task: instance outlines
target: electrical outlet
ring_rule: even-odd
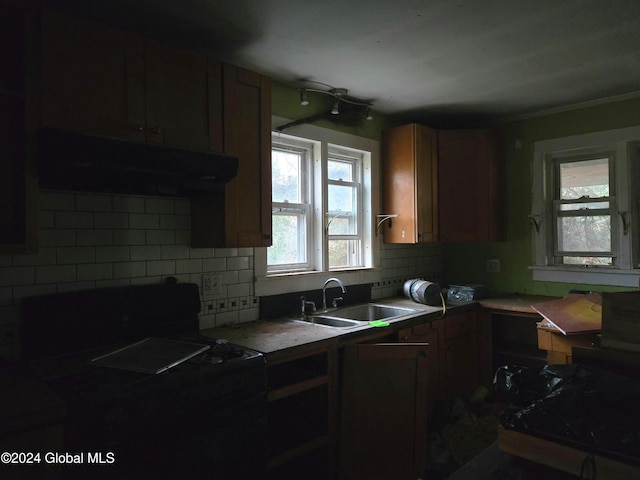
[[[216,295],[220,293],[220,275],[217,273],[213,273],[211,274],[204,274],[202,278],[202,285],[203,295]]]
[[[500,272],[501,268],[499,259],[488,259],[486,262],[486,268],[487,272],[489,272],[493,273]]]

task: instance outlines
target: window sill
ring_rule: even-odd
[[[640,269],[627,270],[619,269],[609,269],[594,267],[588,268],[574,267],[576,268],[555,266],[530,266],[529,269],[532,270],[534,281],[541,281],[567,283],[597,285],[601,285],[638,288],[639,284],[640,274]]]
[[[376,269],[370,268],[356,269],[322,272],[315,271],[285,274],[275,274],[267,276],[257,277],[255,284],[255,296],[266,296],[292,292],[320,289],[327,278],[336,277],[340,279],[345,285],[353,285],[379,282],[380,274]]]

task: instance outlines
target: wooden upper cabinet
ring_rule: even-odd
[[[203,151],[222,151],[222,119],[221,62],[204,56],[145,41],[145,52],[146,80],[145,86],[146,112],[146,139],[150,142]]]
[[[410,124],[384,131],[382,137],[382,182],[383,214],[398,215],[398,217],[384,223],[384,243],[418,243],[438,240],[438,167],[437,132],[433,129],[417,124]]]
[[[41,121],[43,126],[60,128],[89,134],[144,141],[144,40],[132,34],[109,28],[47,9],[43,13],[42,24]]]
[[[0,59],[0,254],[19,254],[35,252],[37,227],[37,178],[35,169],[33,152],[35,125],[34,107],[37,103],[34,98],[36,77],[33,71],[35,47],[33,40],[34,12],[26,5],[16,2],[2,6],[2,15],[0,15],[0,42],[4,47]]]
[[[238,176],[225,185],[224,191],[200,196],[192,200],[192,246],[197,247],[260,247],[270,246],[272,242],[271,205],[271,84],[268,78],[253,72],[231,65],[223,64],[224,152],[239,158]]]
[[[444,242],[483,242],[500,240],[502,235],[502,221],[500,196],[501,144],[498,132],[490,130],[442,130],[438,132],[439,224],[440,240]]]
[[[219,62],[202,55],[158,44],[134,34],[47,9],[43,12],[42,29],[42,50],[41,121],[44,126],[60,128],[88,134],[145,142],[160,143],[177,147],[203,151],[222,151],[221,67]]]

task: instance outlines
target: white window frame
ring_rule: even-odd
[[[363,237],[363,250],[364,266],[337,270],[328,268],[327,242],[323,241],[314,247],[315,257],[315,268],[311,270],[286,273],[267,272],[267,248],[254,248],[255,290],[257,296],[270,295],[321,288],[325,280],[331,276],[338,276],[346,285],[353,284],[373,283],[380,280],[379,263],[379,255],[381,244],[381,236],[376,234],[375,215],[380,212],[379,179],[379,141],[312,125],[300,125],[278,135],[289,138],[298,138],[303,141],[312,140],[320,147],[314,149],[314,168],[313,185],[315,198],[312,207],[314,214],[314,224],[312,234],[316,239],[325,238],[327,204],[324,203],[327,196],[326,166],[329,148],[334,148],[367,152],[362,158],[362,179],[361,198],[362,206],[360,218]],[[276,127],[291,122],[288,119],[274,116],[272,119],[273,131],[277,132]]]
[[[640,137],[640,126],[540,141],[534,143],[531,219],[534,251],[533,265],[529,268],[533,271],[533,280],[583,284],[637,287],[640,274],[637,244],[638,232],[638,195],[632,185],[637,184]],[[553,264],[555,222],[552,203],[554,199],[555,178],[554,173],[556,159],[576,159],[581,158],[607,157],[612,161],[611,196],[614,203],[612,207],[612,250],[616,256],[614,266],[577,266]],[[624,222],[620,213],[624,214]]]
[[[307,252],[314,252],[314,247],[315,237],[312,231],[314,211],[313,210],[313,200],[311,197],[313,193],[313,165],[315,157],[315,153],[320,146],[315,142],[298,142],[294,139],[288,139],[288,142],[282,144],[281,150],[288,151],[301,154],[302,159],[302,163],[300,167],[301,197],[300,202],[272,202],[272,215],[278,215],[278,212],[285,211],[300,211],[305,219],[305,230],[303,239],[306,245],[302,246]],[[276,273],[280,271],[311,271],[314,261],[313,257],[308,254],[305,262],[293,264],[285,264],[273,266],[269,269],[271,273]]]

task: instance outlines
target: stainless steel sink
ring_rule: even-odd
[[[308,316],[296,318],[296,320],[303,321],[313,324],[328,327],[341,328],[345,328],[354,327],[362,324],[358,321],[333,317],[321,315],[311,315]]]
[[[369,303],[359,305],[349,306],[338,308],[318,315],[325,318],[346,319],[361,322],[366,322],[379,320],[384,321],[412,314],[418,312],[417,310],[401,307],[388,306]]]

